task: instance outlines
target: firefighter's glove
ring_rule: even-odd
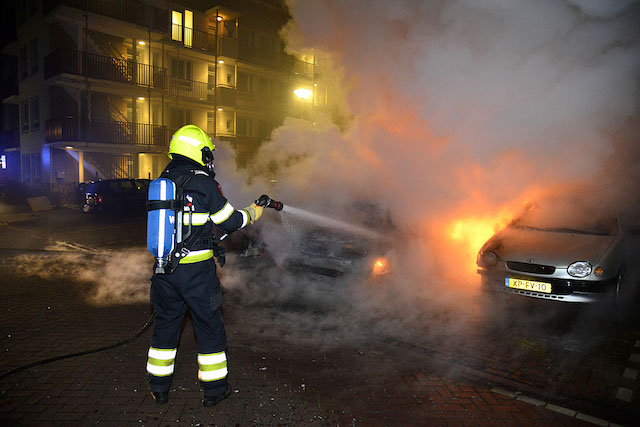
[[[254,203],[251,204],[251,205],[244,209],[249,214],[250,220],[252,224],[261,217],[262,214],[264,209],[262,206],[259,206]]]

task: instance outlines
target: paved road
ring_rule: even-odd
[[[411,425],[608,425],[610,421],[628,425],[637,415],[639,387],[631,375],[640,363],[633,355],[640,352],[637,320],[627,319],[625,324],[589,310],[556,310],[535,303],[497,308],[483,299],[461,299],[465,313],[431,307],[423,312],[389,313],[390,300],[363,299],[363,295],[391,296],[355,286],[336,292],[336,283],[322,278],[278,275],[257,281],[254,272],[241,269],[240,260],[231,258],[221,273],[225,289],[225,318],[229,339],[229,359],[234,395],[213,409],[200,407],[195,344],[191,325],[186,321],[177,358],[177,369],[169,405],[156,406],[146,392],[144,366],[150,333],[129,344],[107,351],[31,368],[0,380],[0,422],[12,425],[58,424],[229,425]],[[149,256],[143,250],[144,224],[134,221],[122,223],[97,223],[73,210],[62,210],[0,219],[1,260],[0,309],[1,371],[49,357],[94,348],[132,336],[152,314],[147,298]]]

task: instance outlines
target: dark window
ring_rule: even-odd
[[[39,96],[35,96],[30,98],[29,102],[30,104],[30,109],[31,129],[33,131],[39,129]]]
[[[278,95],[281,98],[286,98],[290,92],[290,87],[288,83],[284,81],[280,81],[278,87],[279,90]]]
[[[259,120],[258,127],[259,127],[258,132],[258,136],[263,139],[266,139],[269,135],[269,129],[268,122],[265,120]]]
[[[28,0],[27,5],[28,9],[27,10],[27,17],[30,17],[34,15],[37,11],[37,1],[35,0]]]
[[[28,77],[28,70],[29,72],[28,63],[28,52],[27,47],[26,45],[19,48],[19,72],[20,78],[21,80],[27,77]]]
[[[260,94],[266,95],[268,93],[269,83],[268,85],[268,80],[264,78],[260,78],[259,81],[259,90]]]
[[[20,105],[20,114],[21,132],[24,132],[23,133],[28,131],[30,126],[29,119],[29,102],[27,101],[23,101]]]
[[[239,116],[237,119],[237,135],[240,136],[246,136],[247,132],[247,119],[244,117]]]
[[[215,133],[215,127],[214,112],[207,112],[207,133],[211,134]]]
[[[182,109],[170,107],[169,112],[169,126],[173,128],[178,128],[191,123],[191,110]]]
[[[38,183],[40,182],[41,178],[41,159],[40,154],[31,154],[31,160],[32,176],[34,181]]]
[[[23,4],[17,3],[17,22],[19,26],[22,25],[25,21],[26,17],[25,12],[25,8]]]
[[[172,76],[183,79],[190,80],[192,79],[192,65],[190,61],[172,59],[171,64],[171,72]]]
[[[239,116],[237,119],[237,136],[253,136],[253,121],[251,118]]]
[[[30,158],[29,154],[23,154],[22,157],[22,163],[23,181],[26,182],[30,181],[30,173],[31,169],[30,162]]]
[[[239,40],[241,44],[248,46],[253,46],[254,42],[254,32],[243,28],[239,28]]]
[[[29,41],[29,67],[30,65],[29,75],[32,75],[38,72],[39,66],[39,57],[38,42],[38,38]]]
[[[249,74],[242,72],[238,72],[238,76],[237,89],[242,91],[251,92],[251,77]]]
[[[268,51],[271,47],[270,38],[266,35],[261,35],[260,38],[260,49]]]

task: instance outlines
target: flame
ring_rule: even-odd
[[[477,253],[485,242],[495,233],[506,226],[510,222],[513,217],[513,213],[509,209],[504,209],[496,214],[491,216],[473,217],[473,216],[454,220],[450,222],[447,228],[449,239],[463,247],[460,248],[465,259],[464,263],[468,268],[470,272],[475,273],[476,267],[475,262]]]
[[[387,259],[385,258],[380,258],[376,259],[373,265],[372,271],[374,275],[375,276],[379,276],[387,274],[389,271],[389,264]]]

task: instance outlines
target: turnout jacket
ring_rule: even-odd
[[[196,244],[191,248],[191,252],[185,257],[180,260],[180,264],[192,263],[206,260],[213,257],[212,242],[212,234],[214,224],[226,232],[230,233],[246,226],[250,220],[250,215],[244,210],[236,210],[228,201],[223,194],[220,186],[214,178],[215,174],[197,163],[183,156],[174,154],[173,159],[167,166],[161,175],[174,181],[180,176],[185,175],[191,177],[184,186],[184,196],[187,204],[184,208],[183,220],[185,233],[189,222],[189,215],[191,211],[192,233],[196,232],[199,227],[204,227]]]

